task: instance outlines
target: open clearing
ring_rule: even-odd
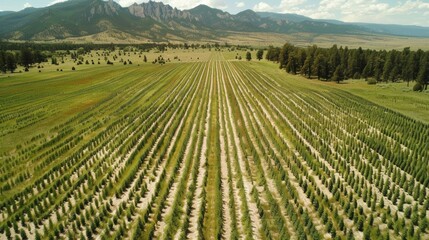
[[[331,84],[310,82],[299,77],[285,74],[270,63],[236,61],[232,53],[200,51],[167,55],[172,61],[164,65],[145,63],[136,59],[132,65],[96,66],[83,66],[75,71],[58,72],[48,67],[41,73],[32,72],[0,77],[0,240],[20,236],[59,239],[132,239],[314,239],[335,238],[428,239],[429,203],[429,127],[422,116],[428,113],[427,105],[420,114],[413,114],[386,104],[377,105],[377,97],[366,101],[356,88],[348,87],[345,91]],[[182,57],[182,62],[173,60],[176,54]],[[151,62],[157,55],[153,53],[147,56]],[[420,105],[428,102],[422,98]]]

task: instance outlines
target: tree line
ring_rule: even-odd
[[[12,74],[16,69],[18,64],[24,66],[27,72],[30,66],[36,63],[39,63],[47,61],[47,55],[39,50],[33,50],[30,48],[22,48],[19,52],[13,51],[8,51],[0,50],[0,71],[4,73],[9,70]]]
[[[409,47],[405,48],[401,51],[395,50],[363,50],[361,47],[357,49],[351,49],[334,45],[330,48],[320,48],[315,45],[305,48],[297,47],[291,44],[287,43],[282,47],[269,47],[265,58],[270,61],[278,62],[281,69],[285,69],[288,73],[305,75],[308,78],[316,77],[320,80],[327,80],[339,82],[351,78],[356,79],[365,78],[370,83],[383,82],[396,82],[402,80],[407,82],[416,81],[414,90],[419,91],[427,89],[429,82],[429,51],[424,52],[423,50],[411,51]]]

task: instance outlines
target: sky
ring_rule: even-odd
[[[295,13],[317,19],[334,19],[349,22],[358,22],[377,23],[394,24],[417,25],[429,27],[429,0],[328,0],[163,0],[164,3],[180,9],[189,9],[200,4],[205,4],[234,14],[247,9],[251,9],[255,11],[266,11],[284,13]],[[0,11],[18,11],[28,7],[43,7],[66,0],[0,0]],[[125,7],[135,3],[147,2],[149,0],[114,0]]]

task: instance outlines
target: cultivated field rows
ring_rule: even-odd
[[[210,59],[188,63],[166,64],[147,74],[140,74],[138,69],[105,80],[73,93],[74,97],[100,89],[110,89],[111,93],[102,100],[42,134],[38,133],[13,151],[2,155],[0,171],[1,186],[0,239],[16,237],[63,239],[253,239],[394,238],[428,239],[429,203],[429,127],[421,123],[342,91],[328,88],[315,89],[296,84],[256,63],[225,60],[222,53],[213,52]],[[32,101],[26,96],[17,94],[0,114],[0,130],[5,137],[27,127],[22,121],[37,125],[59,112],[54,106],[72,96],[48,96]]]

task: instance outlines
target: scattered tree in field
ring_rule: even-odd
[[[34,63],[39,63],[39,64],[43,62],[47,61],[45,54],[44,54],[39,50],[34,50],[32,54],[33,54]]]
[[[259,61],[263,59],[263,54],[265,52],[261,49],[260,48],[257,52],[256,56]]]
[[[52,57],[51,60],[51,64],[54,65],[58,65],[58,62],[56,57]]]
[[[31,66],[34,62],[33,53],[32,55],[32,50],[29,48],[25,48],[21,50],[21,55],[20,53],[21,60],[21,64],[25,67],[27,68]]]
[[[251,61],[252,59],[251,52],[248,51],[246,54],[246,59],[247,61]]]
[[[6,69],[10,71],[12,73],[14,72],[17,67],[17,64],[15,56],[14,57],[13,53],[8,52],[7,54],[6,52]]]

